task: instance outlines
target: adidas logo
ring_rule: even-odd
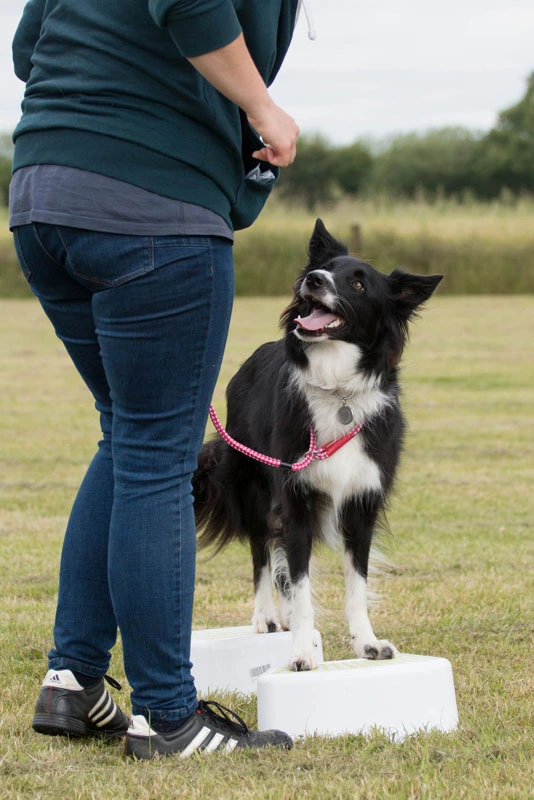
[[[83,691],[83,687],[79,684],[70,670],[64,669],[66,670],[49,670],[45,677],[42,685],[43,687],[56,688],[68,691]]]

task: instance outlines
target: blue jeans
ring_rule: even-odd
[[[190,648],[195,572],[196,541],[191,482],[226,341],[233,296],[233,259],[231,242],[219,237],[143,236],[109,234],[40,223],[15,228],[14,235],[18,257],[25,276],[95,400],[101,419],[102,438],[76,497],[68,523],[62,553],[53,649],[49,655],[49,668],[67,668],[96,678],[106,674],[119,628],[123,644],[125,672],[132,688],[132,711],[155,719],[181,720],[195,711],[198,698],[191,673]]]

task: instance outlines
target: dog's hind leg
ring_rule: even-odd
[[[371,498],[351,502],[343,509],[341,521],[345,546],[344,566],[346,589],[346,614],[349,625],[352,646],[357,656],[373,660],[391,659],[398,654],[396,647],[387,640],[378,640],[374,633],[368,614],[367,601],[367,579],[369,555],[373,531],[379,507]]]

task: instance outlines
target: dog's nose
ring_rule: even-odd
[[[325,278],[321,271],[317,270],[309,272],[306,277],[305,281],[307,285],[311,288],[315,289],[324,286],[325,282]]]

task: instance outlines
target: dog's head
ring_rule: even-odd
[[[326,341],[338,340],[358,345],[364,357],[380,352],[389,366],[397,366],[406,340],[408,323],[420,307],[431,295],[442,279],[443,275],[423,276],[395,270],[389,275],[382,274],[367,263],[349,255],[347,247],[331,236],[319,218],[309,244],[309,262],[298,278],[292,303],[282,314],[280,322],[287,336],[298,339],[305,348]]]

